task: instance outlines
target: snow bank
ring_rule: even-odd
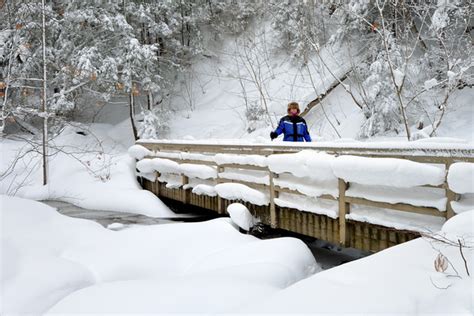
[[[136,163],[136,168],[141,172],[146,174],[150,174],[155,172],[156,171],[154,167],[152,159],[148,158],[146,158],[141,160]]]
[[[149,173],[138,172],[136,173],[137,177],[140,177],[148,180],[152,182],[155,182],[157,177],[157,174],[155,172]]]
[[[183,163],[185,164],[180,164],[172,160],[160,158],[146,158],[137,162],[136,167],[140,172],[147,173],[151,173],[156,171],[162,174],[182,174],[187,176],[191,178],[208,179],[213,179],[217,178],[217,171],[215,167],[204,165],[191,164]]]
[[[246,155],[224,154],[215,154],[214,160],[218,165],[229,164],[254,165],[252,166],[267,167],[267,157],[258,155]]]
[[[453,164],[450,166],[447,179],[449,188],[454,192],[461,194],[468,193],[474,193],[474,163],[469,163],[459,162]]]
[[[360,197],[374,201],[385,202],[392,204],[401,203],[410,204],[416,206],[431,207],[436,208],[441,211],[445,211],[447,200],[444,189],[438,188],[415,187],[413,188],[401,188],[378,185],[362,185],[355,183],[353,183],[346,192],[346,196],[355,197]]]
[[[197,223],[141,226],[132,226],[116,231],[109,230],[96,223],[61,215],[52,208],[41,203],[17,198],[0,196],[2,226],[1,242],[2,246],[1,314],[94,313],[128,312],[134,314],[141,312],[152,314],[170,312],[214,313],[235,312],[250,303],[256,303],[267,296],[310,275],[319,269],[310,251],[303,242],[294,238],[280,238],[269,240],[261,240],[249,235],[240,234],[226,218]]]
[[[149,150],[143,146],[138,144],[131,146],[128,150],[128,154],[133,158],[137,159],[138,160],[142,160],[144,157],[153,155],[153,153]]]
[[[269,185],[269,177],[268,172],[259,171],[251,170],[246,170],[231,168],[226,168],[224,172],[219,173],[219,177],[225,179],[245,181],[260,184],[264,184]]]
[[[262,303],[248,306],[245,311],[255,314],[263,313],[274,314],[335,314],[411,315],[430,314],[455,315],[472,315],[474,311],[472,303],[472,277],[467,276],[458,248],[420,238],[385,250],[365,258],[350,262],[317,274],[275,294]],[[473,212],[455,216],[443,226],[443,231],[454,232],[472,236]],[[455,267],[461,278],[451,277],[456,274],[449,265],[445,273],[436,272],[433,262],[439,253],[443,253]],[[465,248],[464,253],[467,258],[472,258],[473,250]],[[474,261],[468,259],[469,270],[474,272]],[[447,289],[440,289],[435,286],[442,287]]]
[[[223,183],[215,186],[215,190],[220,197],[230,200],[240,200],[252,203],[253,204],[262,206],[263,205],[269,205],[269,195],[259,191],[251,188],[245,185],[237,183]]]
[[[193,160],[202,161],[213,162],[214,155],[209,155],[197,153],[180,152],[180,158],[186,160]]]
[[[294,154],[276,154],[268,157],[268,165],[270,170],[278,174],[287,172],[299,177],[308,177],[322,181],[332,180],[335,178],[331,166],[334,156],[321,152],[309,150],[304,150]]]
[[[156,171],[162,173],[170,173],[181,174],[181,168],[179,164],[174,161],[167,159],[159,158],[155,158],[149,159],[148,157],[144,159],[137,162],[136,166],[139,171],[147,173]]]
[[[318,199],[313,197],[309,197],[301,196],[293,194],[285,193],[280,193],[279,197],[275,199],[275,204],[281,207],[285,207],[322,215],[325,215],[332,218],[338,218],[338,205],[337,201],[326,200],[322,199]]]
[[[183,185],[182,176],[174,174],[163,173],[158,177],[158,181],[164,183],[166,183],[166,187],[168,188],[175,189],[179,188]]]
[[[213,179],[217,178],[217,171],[216,167],[207,166],[207,165],[186,164],[182,164],[178,166],[180,167],[181,173],[191,178],[208,179]]]
[[[444,169],[434,166],[415,162],[407,160],[390,158],[370,158],[346,155],[338,157],[333,161],[332,166],[336,176],[343,179],[347,182],[352,182],[369,185],[384,185],[402,188],[406,188],[424,185],[440,185],[444,182],[445,174]]]
[[[199,195],[205,195],[213,197],[218,195],[217,194],[217,193],[214,186],[203,184],[198,184],[200,185],[196,185],[192,190],[192,193]]]
[[[399,230],[406,230],[425,233],[438,231],[446,220],[442,217],[425,215],[421,214],[378,208],[362,205],[352,205],[350,213],[346,215],[346,219],[362,222],[370,223],[387,227],[392,227]]]
[[[459,201],[453,201],[452,200],[451,205],[454,211],[455,212],[459,214],[460,213],[472,210],[474,209],[474,194],[464,194]]]
[[[258,222],[258,220],[254,218],[250,212],[245,205],[238,203],[232,203],[227,207],[227,211],[232,221],[243,230],[248,231]]]
[[[140,172],[147,173],[151,173],[156,171],[160,173],[181,174],[185,175],[192,178],[209,179],[213,179],[217,178],[217,171],[215,167],[205,165],[191,164],[183,163],[185,164],[180,164],[172,160],[160,158],[146,158],[137,162],[136,167]]]
[[[331,195],[334,197],[338,197],[338,182],[336,178],[329,180],[321,181],[307,177],[303,177],[299,178],[291,175],[292,174],[282,174],[278,176],[280,177],[274,179],[274,184],[279,187],[286,188],[297,191],[311,197],[318,197],[322,195],[327,194]]]
[[[195,178],[189,178],[187,184],[183,185],[183,189],[191,189],[197,186],[202,184],[205,185],[213,186],[216,185],[216,181],[212,180],[207,180]]]

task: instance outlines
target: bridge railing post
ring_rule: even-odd
[[[154,183],[155,190],[154,191],[156,192],[154,192],[159,198],[160,194],[160,183],[159,181],[160,173],[158,172],[155,173],[156,175]]]
[[[339,208],[339,241],[342,246],[346,246],[347,244],[348,237],[346,229],[346,216],[350,211],[350,204],[346,202],[346,191],[349,187],[349,183],[347,183],[342,179],[339,178],[338,180],[339,198],[338,196]]]
[[[185,204],[189,204],[190,200],[190,190],[183,187],[188,184],[189,184],[189,177],[182,175],[182,202]]]
[[[457,200],[459,196],[449,188],[447,177],[449,170],[450,167],[453,162],[452,160],[448,160],[445,164],[446,175],[445,182],[445,193],[447,198],[446,207],[446,219],[449,219],[455,215],[454,211],[452,207],[451,202]]]
[[[274,180],[278,175],[269,170],[269,180],[270,200],[270,223],[272,228],[276,228],[278,224],[277,221],[276,209],[275,200],[278,196],[278,192],[275,191]]]
[[[223,202],[222,198],[218,195],[217,196],[217,213],[220,214],[225,214],[225,212],[223,209]],[[217,184],[221,183],[220,174],[220,173],[224,172],[224,168],[225,167],[219,166],[217,168]]]

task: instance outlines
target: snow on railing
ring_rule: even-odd
[[[242,200],[257,205],[267,205],[270,209],[271,225],[276,227],[276,207],[285,207],[324,215],[339,220],[340,238],[341,245],[346,243],[346,220],[365,221],[380,225],[419,231],[433,223],[441,224],[441,220],[469,207],[474,208],[472,176],[474,163],[474,149],[466,144],[443,144],[421,143],[421,147],[410,144],[397,145],[395,154],[392,148],[377,147],[370,143],[360,147],[332,144],[330,151],[326,145],[313,146],[288,145],[184,143],[156,142],[139,142],[128,150],[130,155],[138,160],[137,168],[141,176],[151,181],[166,182],[168,188],[180,188],[198,195],[216,196],[230,200]]]
[[[153,151],[175,151],[201,153],[227,153],[264,155],[268,155],[272,153],[281,153],[286,152],[295,153],[306,149],[322,151],[329,153],[385,156],[390,156],[394,158],[398,158],[403,155],[418,156],[422,159],[424,155],[441,157],[463,157],[470,158],[474,157],[474,143],[469,143],[461,140],[442,138],[430,138],[410,142],[390,141],[365,142],[350,140],[352,141],[324,141],[305,143],[236,140],[215,139],[209,140],[197,140],[193,141],[185,140],[138,140],[136,144],[140,144]]]

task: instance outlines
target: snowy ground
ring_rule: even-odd
[[[228,219],[218,219],[200,223],[134,226],[115,231],[105,228],[91,221],[71,218],[59,214],[51,207],[35,201],[1,196],[2,242],[2,293],[1,306],[2,314],[17,313],[167,313],[175,312],[204,313],[238,312],[243,313],[377,313],[410,313],[470,314],[474,313],[472,279],[468,276],[459,248],[426,239],[418,239],[389,249],[366,258],[315,274],[320,268],[303,242],[294,238],[280,238],[263,241],[251,236],[242,234]],[[437,237],[455,241],[462,239],[468,272],[474,270],[473,235],[474,211],[461,214],[446,223]],[[437,261],[438,273],[432,264],[439,252],[445,255]]]
[[[454,243],[450,245],[427,238],[418,239],[387,249],[372,256],[322,272],[295,284],[271,297],[265,302],[247,310],[256,313],[293,313],[370,314],[409,314],[470,315],[474,314],[474,292],[472,276],[474,269],[474,210],[456,216],[445,224],[442,231],[434,237]],[[462,255],[457,244],[459,239],[464,245]]]
[[[63,216],[47,205],[31,200],[2,196],[2,313],[44,313],[48,311],[64,313],[147,312],[228,312],[237,310],[248,304],[255,304],[263,298],[320,270],[309,249],[300,240],[293,238],[281,238],[263,241],[251,236],[239,233],[238,228],[227,219],[219,219],[200,223],[136,226],[116,231],[106,229],[94,222]]]

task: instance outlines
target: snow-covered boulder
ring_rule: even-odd
[[[231,203],[227,208],[227,212],[228,212],[231,219],[234,223],[242,229],[246,231],[249,231],[251,227],[253,227],[258,221],[259,220],[255,219],[246,206],[240,203]]]

